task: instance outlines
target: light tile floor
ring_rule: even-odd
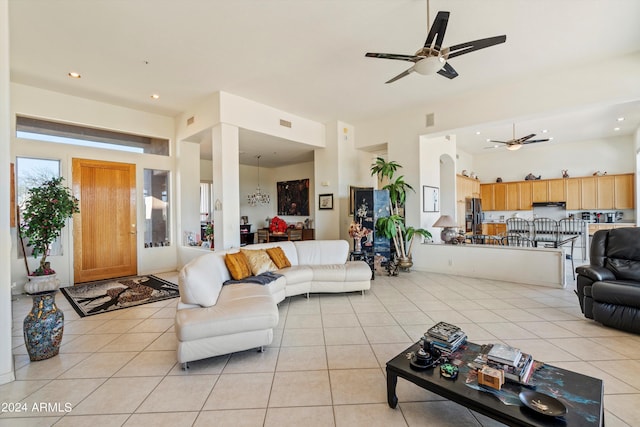
[[[279,305],[280,321],[271,346],[263,353],[248,351],[191,363],[189,371],[182,371],[176,362],[173,321],[177,299],[80,319],[60,293],[56,301],[65,314],[65,332],[60,354],[49,360],[29,363],[22,336],[22,322],[32,303],[29,297],[22,295],[13,304],[13,345],[17,381],[0,386],[1,403],[26,402],[27,411],[0,413],[0,426],[282,426],[494,426],[499,424],[400,379],[398,385],[399,407],[393,411],[386,404],[385,363],[416,340],[440,319],[460,325],[474,342],[502,342],[516,346],[546,362],[605,380],[606,426],[640,426],[640,336],[607,328],[582,317],[574,291],[575,283],[570,277],[566,290],[414,271],[395,277],[378,275],[365,295],[358,293],[290,297]],[[50,405],[39,411],[33,409],[43,403]],[[175,281],[175,272],[164,277]]]

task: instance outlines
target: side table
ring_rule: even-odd
[[[376,279],[375,278],[375,270],[374,261],[373,257],[370,257],[368,253],[365,251],[351,251],[349,256],[349,260],[352,261],[359,261],[357,260],[365,261],[369,266],[372,272],[372,280]]]

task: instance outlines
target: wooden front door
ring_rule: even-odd
[[[74,217],[74,282],[78,283],[137,274],[136,202],[135,165],[129,164],[80,159],[73,159],[72,166],[73,191],[80,202],[80,213]]]

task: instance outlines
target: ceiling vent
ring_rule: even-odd
[[[188,118],[187,121],[187,126],[192,125],[194,122],[195,120],[193,115],[192,117]]]
[[[425,123],[426,127],[431,127],[435,125],[435,117],[434,113],[430,113],[426,115],[426,119]]]
[[[291,122],[286,120],[280,119],[280,125],[284,127],[290,128],[292,127],[292,123]]]

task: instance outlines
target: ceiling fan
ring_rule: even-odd
[[[513,125],[513,133],[512,139],[506,141],[494,140],[489,140],[489,142],[504,144],[508,150],[515,151],[520,149],[524,144],[528,144],[544,142],[550,141],[550,138],[544,139],[539,139],[533,140],[531,139],[537,135],[535,134],[530,134],[526,136],[519,138],[515,138],[515,122]],[[488,148],[496,148],[499,146],[493,146],[491,147],[485,147]]]
[[[437,73],[452,80],[459,75],[456,71],[447,61],[452,58],[478,50],[502,43],[506,42],[506,35],[497,36],[463,43],[448,47],[443,48],[442,45],[450,13],[445,11],[438,12],[424,45],[413,55],[381,53],[366,53],[366,57],[401,60],[415,63],[412,67],[389,80],[385,83],[391,83],[410,74],[414,71],[424,75],[429,75]],[[427,0],[427,22],[429,22],[429,4]]]

